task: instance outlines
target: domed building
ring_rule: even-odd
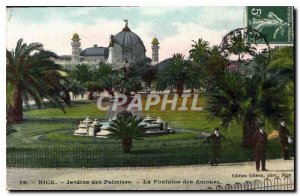
[[[73,64],[84,63],[95,65],[104,62],[111,64],[114,68],[121,68],[129,64],[140,61],[150,61],[153,65],[158,63],[158,57],[159,43],[156,37],[152,40],[152,60],[146,56],[146,49],[142,40],[136,33],[132,32],[128,25],[128,21],[124,19],[125,23],[125,26],[122,31],[114,35],[110,36],[109,46],[105,47],[94,45],[93,47],[87,48],[83,50],[80,48],[81,44],[79,35],[76,33],[73,34],[71,45],[72,47],[72,55],[65,55],[61,56],[60,61],[69,62]]]
[[[109,55],[108,60],[107,62],[118,67],[120,67],[126,63],[131,63],[135,61],[140,61],[146,59],[146,50],[142,40],[141,39],[138,35],[131,31],[129,27],[128,26],[128,22],[129,21],[125,20],[126,24],[122,31],[115,35],[116,36],[111,35],[109,49]]]

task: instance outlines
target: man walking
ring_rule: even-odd
[[[211,147],[211,157],[209,162],[212,166],[217,165],[218,165],[218,161],[221,147],[221,136],[219,132],[219,128],[215,128],[214,131],[214,133],[207,137],[207,140]]]
[[[289,134],[289,130],[287,129],[286,124],[284,121],[281,121],[278,129],[280,142],[281,144],[282,151],[282,155],[284,159],[284,160],[288,160],[290,159],[289,152],[289,143],[292,143],[292,141]]]
[[[254,152],[254,156],[256,163],[256,167],[257,173],[260,169],[260,162],[262,166],[262,171],[267,171],[266,166],[266,151],[267,139],[267,135],[265,131],[263,129],[263,123],[259,123],[259,128],[254,134],[253,142]]]

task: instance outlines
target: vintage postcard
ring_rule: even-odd
[[[295,191],[295,89],[294,6],[195,7],[15,7],[7,6],[6,14],[6,173],[8,190],[187,190],[238,191]]]

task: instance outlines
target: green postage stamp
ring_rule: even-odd
[[[294,40],[293,39],[294,28],[293,23],[293,7],[289,6],[247,6],[246,9],[246,27],[256,30],[261,33],[270,44],[292,44]],[[253,37],[249,37],[247,42],[254,43],[255,41]]]
[[[7,190],[146,190],[249,191],[296,191],[295,150],[297,142],[296,133],[295,90],[296,85],[294,33],[294,7],[254,7],[237,6],[203,7],[199,6],[165,7],[120,7],[98,6],[76,7],[70,6],[60,7],[6,6],[6,149],[6,181]]]

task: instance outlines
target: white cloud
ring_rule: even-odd
[[[93,24],[88,25],[86,24],[74,24],[68,23],[61,20],[53,19],[48,22],[43,24],[26,24],[13,22],[7,23],[7,48],[10,49],[14,48],[16,43],[19,38],[23,38],[25,42],[29,43],[32,42],[39,42],[44,44],[45,49],[51,50],[55,52],[60,55],[65,54],[71,54],[71,46],[70,44],[73,33],[78,33],[81,39],[82,48],[90,47],[94,44],[105,46],[109,45],[109,38],[110,34],[115,34],[122,30],[124,24],[120,21],[108,21],[103,19],[99,19]]]
[[[196,23],[174,23],[174,25],[178,27],[179,31],[178,35],[168,37],[160,41],[160,52],[161,60],[171,57],[172,54],[177,53],[181,53],[185,55],[187,58],[189,55],[189,50],[191,49],[192,41],[193,40],[197,41],[200,37],[201,38],[209,42],[211,46],[214,45],[219,45],[222,39],[222,35],[226,33],[222,31],[217,31],[211,30],[200,25]]]
[[[23,38],[25,43],[36,42],[40,42],[44,44],[45,49],[51,50],[55,52],[59,55],[67,54],[71,54],[71,44],[70,46],[71,38],[73,33],[78,33],[81,39],[82,48],[92,47],[94,43],[100,46],[108,46],[109,42],[109,38],[111,34],[115,34],[121,31],[124,25],[123,21],[117,20],[112,20],[100,19],[96,20],[94,24],[69,23],[62,20],[58,20],[53,18],[53,19],[46,23],[42,24],[27,24],[12,22],[7,23],[7,47],[9,50],[15,47],[16,43],[19,38]],[[162,37],[158,34],[155,33],[155,29],[151,23],[142,23],[134,28],[130,27],[132,31],[139,35],[143,41],[147,51],[147,56],[151,58],[152,54],[151,49],[151,42],[154,36],[156,35],[160,43],[160,60],[171,57],[172,54],[177,53],[181,53],[187,56],[192,44],[192,40],[197,40],[198,38],[202,38],[208,41],[212,44],[219,44],[226,31],[221,31],[221,32],[208,29],[196,23],[172,23],[178,28],[179,32],[178,34],[172,36]]]
[[[204,26],[209,26],[213,28],[215,26],[222,26],[226,27],[228,25],[236,24],[236,23],[240,24],[242,28],[243,24],[243,15],[244,9],[240,7],[201,7],[201,14],[198,20]],[[224,24],[225,20],[227,24]]]

